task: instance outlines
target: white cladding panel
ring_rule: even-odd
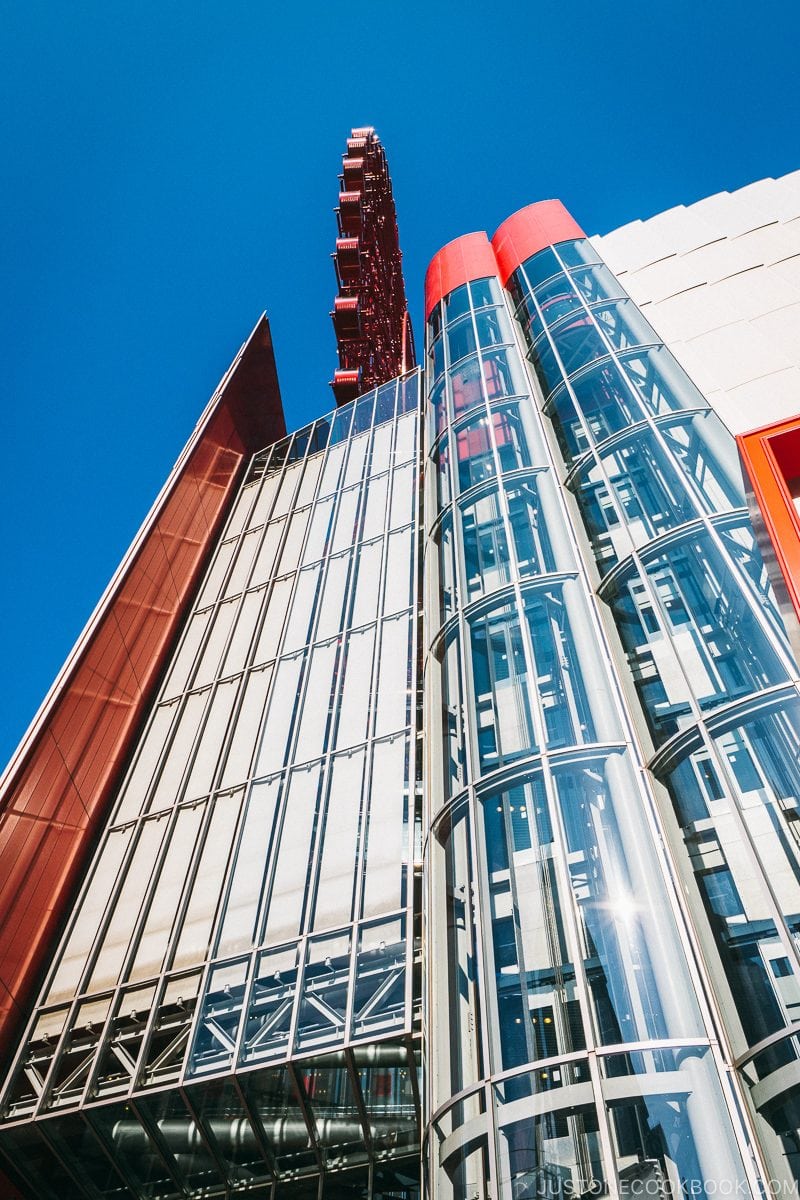
[[[800,174],[800,170],[778,179],[765,179],[731,193],[723,192],[686,207],[680,206],[591,239],[608,265],[732,432],[741,433],[800,413]]]

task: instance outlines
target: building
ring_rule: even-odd
[[[793,562],[797,353],[791,335],[800,311],[800,173],[590,240],[556,200],[533,205],[509,218],[493,236],[466,234],[437,253],[425,279],[425,369],[415,369],[385,157],[371,129],[348,140],[339,206],[336,411],[286,437],[267,323],[256,324],[3,780],[4,928],[0,944],[5,1070],[0,1087],[0,1154],[9,1193],[42,1200],[90,1197],[416,1197],[422,1183],[434,1198],[762,1193],[800,1183],[800,856],[800,680],[780,606],[794,637]],[[766,561],[757,546],[734,435],[738,435]]]

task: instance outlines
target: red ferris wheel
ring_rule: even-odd
[[[372,126],[352,129],[343,160],[337,216],[338,232],[334,257],[339,287],[332,314],[337,341],[339,364],[331,384],[339,406],[412,368],[416,362],[405,292],[394,199],[384,148]]]

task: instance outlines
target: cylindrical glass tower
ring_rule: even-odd
[[[517,213],[493,239],[473,234],[446,247],[432,263],[427,282],[426,634],[428,971],[428,1158],[432,1191],[444,1197],[696,1193],[710,1185],[744,1195],[762,1178],[793,1179],[781,1142],[797,1058],[790,1027],[800,1002],[795,976],[798,868],[794,806],[800,791],[796,751],[800,722],[794,665],[747,519],[732,440],[563,209],[550,203]],[[750,1086],[750,1112],[742,1123],[738,1101]]]

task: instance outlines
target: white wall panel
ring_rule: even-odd
[[[408,615],[385,619],[382,623],[382,632],[380,650],[380,665],[375,736],[379,737],[403,728],[406,724],[407,714],[410,622]]]
[[[299,572],[286,627],[283,650],[287,653],[301,648],[309,642],[309,634],[315,601],[320,583],[322,563],[318,562]]]
[[[262,587],[257,590],[246,592],[240,607],[233,635],[227,653],[223,669],[225,674],[234,674],[243,670],[249,656],[258,620],[266,595],[266,588]]]
[[[296,762],[305,762],[321,755],[324,749],[325,735],[329,717],[334,673],[338,647],[337,640],[314,646],[310,653],[310,662],[304,694],[300,702],[299,727],[294,756]],[[293,698],[284,695],[284,703],[291,703]]]
[[[413,458],[416,450],[417,413],[413,412],[404,415],[398,419],[396,429],[396,442],[394,460],[397,465]]]
[[[692,205],[591,239],[612,270],[621,275],[623,283],[731,431],[738,433],[800,413],[800,368],[796,349],[800,340],[800,171],[778,180],[763,180],[732,193],[721,193]],[[656,264],[651,256],[665,251],[665,241],[675,258]]]
[[[370,479],[368,486],[365,515],[363,526],[362,537],[366,541],[383,533],[386,516],[386,508],[388,499],[389,475],[385,474]]]
[[[249,949],[254,943],[255,925],[265,876],[270,858],[268,853],[273,834],[273,827],[282,780],[278,776],[253,785],[250,793],[227,897],[225,902],[216,952],[220,957]]]
[[[272,667],[254,669],[247,678],[242,702],[235,719],[234,730],[220,783],[221,788],[228,788],[245,781],[249,775],[272,673]]]
[[[256,764],[256,775],[269,775],[281,769],[284,764],[288,734],[294,713],[294,699],[289,703],[286,698],[295,698],[297,695],[303,661],[303,653],[281,660],[278,665],[275,684],[272,697],[269,703]]]
[[[196,749],[195,758],[187,782],[185,792],[187,798],[192,799],[205,795],[211,790],[222,746],[228,734],[231,714],[241,680],[237,677],[218,684],[209,708],[209,713]]]
[[[271,516],[272,507],[279,488],[281,476],[277,474],[267,476],[262,480],[258,496],[248,523],[252,527],[264,524]]]
[[[351,921],[355,874],[353,868],[356,860],[362,795],[362,784],[366,753],[362,748],[351,753],[337,755],[333,760],[329,785],[315,906],[314,929],[334,928]]]
[[[383,546],[382,540],[361,545],[358,551],[357,575],[352,620],[353,627],[362,625],[378,616],[378,595],[380,580],[380,571]]]
[[[169,674],[163,694],[167,697],[178,695],[186,688],[196,659],[199,647],[215,610],[207,609],[194,615],[190,620]]]
[[[397,785],[403,779],[406,749],[405,736],[399,736],[389,741],[376,743],[374,748],[365,861],[366,865],[362,909],[363,918],[400,908],[402,868],[408,857],[407,832],[403,822],[405,800],[403,787]],[[385,787],[385,780],[394,781],[391,787]]]
[[[370,469],[370,474],[375,475],[388,470],[391,464],[391,448],[393,432],[393,422],[388,422],[374,429]]]
[[[204,960],[207,955],[214,919],[227,866],[244,791],[218,796],[215,802],[203,849],[192,884],[190,897],[182,922],[171,966],[173,970],[184,969]]]
[[[249,583],[253,586],[267,582],[274,573],[276,559],[285,523],[283,518],[270,523],[264,532],[263,539],[256,558],[252,574]]]
[[[276,656],[283,632],[284,624],[294,582],[292,576],[278,581],[274,584],[267,603],[266,611],[254,657],[254,664],[262,663],[270,660]]]
[[[352,552],[348,551],[328,560],[323,594],[318,611],[316,637],[321,640],[333,635],[343,628],[344,616],[344,601]]]
[[[301,768],[292,772],[283,806],[283,817],[264,937],[265,944],[274,944],[297,936],[301,929],[302,912],[306,894],[307,875],[310,862],[321,771],[319,763],[307,768]]]
[[[362,742],[366,736],[376,630],[374,625],[350,634],[347,639],[344,669],[344,684],[339,707],[339,721],[336,742],[337,748],[342,748]]]
[[[220,663],[230,635],[234,620],[239,610],[240,604],[239,599],[231,599],[224,602],[215,610],[210,632],[199,658],[193,682],[194,686],[201,687],[213,681],[219,671]]]
[[[336,554],[353,544],[356,539],[356,524],[361,494],[361,489],[357,488],[345,492],[341,495],[335,525],[334,535],[329,553]]]

